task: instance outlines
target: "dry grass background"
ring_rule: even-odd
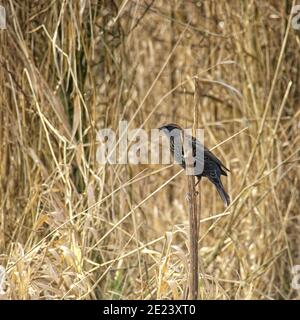
[[[199,126],[204,128],[206,145],[211,148],[228,139],[214,151],[232,171],[224,183],[233,201],[226,211],[213,186],[205,180],[201,184],[201,229],[199,246],[201,262],[199,299],[282,299],[299,298],[299,293],[291,287],[293,265],[300,264],[299,253],[300,230],[299,225],[300,176],[299,171],[300,142],[299,138],[300,108],[300,33],[291,28],[289,16],[293,1],[229,1],[91,0],[75,1],[7,0],[1,2],[7,10],[7,30],[0,30],[0,76],[1,82],[0,139],[0,264],[7,270],[0,297],[12,299],[177,299],[185,296],[188,272],[188,224],[187,179],[178,166],[130,165],[99,166],[96,161],[96,130],[106,127],[117,129],[119,120],[131,120],[130,128],[142,127],[149,130],[167,122],[175,122],[185,127],[191,127],[194,121],[194,78],[200,79],[200,99],[196,114]]]

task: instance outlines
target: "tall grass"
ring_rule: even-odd
[[[189,204],[186,200],[187,184],[185,175],[178,166],[150,165],[99,165],[96,160],[97,130],[107,127],[117,130],[119,121],[127,119],[131,128],[155,128],[168,122],[175,122],[184,127],[192,127],[195,122],[205,129],[205,142],[232,172],[224,183],[233,201],[226,211],[213,186],[204,179],[201,183],[201,232],[199,241],[200,273],[198,299],[282,299],[299,298],[299,293],[292,288],[292,266],[299,264],[300,138],[300,85],[299,32],[291,27],[291,1],[213,1],[118,1],[69,1],[32,1],[8,0],[3,3],[7,13],[7,30],[0,30],[0,77],[1,85],[0,106],[0,265],[6,269],[1,295],[5,299],[175,299],[187,297],[188,279]],[[195,78],[201,87],[197,113],[194,109]]]

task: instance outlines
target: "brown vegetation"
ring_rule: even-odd
[[[6,270],[2,298],[23,299],[178,299],[186,296],[188,281],[189,204],[186,198],[188,186],[186,177],[179,166],[149,165],[99,165],[96,160],[97,130],[106,127],[117,129],[119,120],[128,119],[131,128],[141,127],[149,130],[169,122],[175,122],[184,127],[191,127],[195,123],[205,129],[205,142],[224,163],[232,171],[224,183],[233,201],[226,211],[213,186],[204,179],[201,183],[201,231],[199,241],[199,299],[286,299],[299,297],[298,292],[291,287],[293,265],[299,264],[299,210],[300,188],[299,180],[300,130],[300,32],[291,27],[291,1],[246,1],[126,0],[80,1],[8,0],[4,4],[7,12],[7,30],[0,30],[0,147],[0,263]],[[194,110],[195,79],[199,80],[199,102]]]

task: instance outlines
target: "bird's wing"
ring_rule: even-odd
[[[221,167],[230,172],[230,170],[226,167],[225,166],[213,153],[206,148],[205,147],[205,152],[208,157],[209,157]]]
[[[198,150],[200,150],[204,148],[204,151],[205,155],[211,159],[215,162],[221,167],[219,168],[224,168],[226,170],[230,172],[230,170],[226,167],[225,166],[215,155],[204,146],[200,143],[201,142],[194,137],[193,138],[193,144],[194,144],[201,149]],[[225,175],[227,174],[225,173],[224,173]],[[195,157],[195,154],[194,155]]]

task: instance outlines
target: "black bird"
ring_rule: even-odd
[[[221,175],[227,176],[226,171],[229,171],[217,157],[205,147],[194,137],[189,136],[192,142],[193,157],[196,157],[197,162],[196,151],[196,146],[204,148],[204,161],[203,170],[201,174],[196,176],[198,179],[197,185],[202,177],[207,177],[215,186],[224,203],[228,206],[230,202],[229,195],[225,191],[221,179]],[[170,149],[176,161],[185,169],[186,167],[184,157],[184,152],[183,147],[180,155],[175,154],[176,150],[174,147],[174,138],[179,135],[181,136],[183,129],[177,125],[172,123],[163,126],[158,129],[162,131],[170,138]],[[189,137],[186,134],[185,137]]]

